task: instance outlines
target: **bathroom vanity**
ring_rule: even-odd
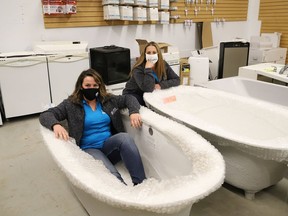
[[[274,81],[274,80],[283,82],[286,85],[288,85],[288,80],[287,73],[288,71],[283,74],[279,74],[279,72],[284,65],[283,64],[265,63],[261,63],[263,64],[259,64],[241,67],[239,69],[238,74],[240,77],[244,77],[256,80],[260,79],[259,78],[259,76],[263,76],[267,78],[271,78],[272,82]]]

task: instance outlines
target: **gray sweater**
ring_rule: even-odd
[[[133,74],[131,78],[127,81],[125,88],[123,91],[123,95],[132,94],[136,94],[142,97],[145,92],[151,92],[154,90],[155,84],[155,79],[153,75],[152,70],[151,68],[145,68],[145,64],[142,64],[137,67],[133,70]],[[166,73],[167,77],[159,77],[159,84],[161,87],[161,89],[166,89],[173,86],[177,86],[180,85],[180,79],[178,75],[174,72],[167,62],[165,62]]]
[[[52,127],[56,124],[61,124],[62,121],[67,120],[69,136],[74,138],[78,146],[80,143],[80,139],[81,139],[84,126],[84,108],[82,104],[78,104],[72,103],[69,99],[65,99],[64,101],[57,106],[49,109],[41,113],[39,119],[40,123],[45,127],[52,130]],[[134,97],[129,95],[125,96],[119,96],[111,95],[102,105],[103,111],[108,114],[111,119],[111,130],[112,134],[121,132],[125,132],[124,126],[122,120],[120,110],[127,107],[129,111],[129,115],[135,113],[139,113],[140,106],[138,102]]]

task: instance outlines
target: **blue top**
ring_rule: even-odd
[[[103,147],[103,144],[105,140],[111,136],[110,124],[111,120],[110,118],[102,109],[101,103],[97,102],[97,105],[96,110],[93,111],[89,105],[87,104],[85,100],[83,100],[84,111],[85,113],[83,134],[81,139],[80,144],[81,149],[96,148],[98,149]]]
[[[155,79],[155,83],[158,84],[159,83],[159,79],[156,73],[154,73],[156,72],[152,70],[152,73]]]

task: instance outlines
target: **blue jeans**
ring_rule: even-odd
[[[108,138],[104,143],[102,149],[84,149],[84,151],[91,155],[97,160],[102,160],[107,169],[121,181],[125,183],[120,174],[117,170],[114,165],[121,160],[123,161],[125,166],[129,172],[131,178],[134,185],[141,183],[146,178],[142,161],[137,147],[135,144],[134,140],[130,137],[128,133],[118,133]]]

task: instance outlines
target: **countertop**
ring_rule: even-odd
[[[257,79],[257,76],[260,75],[271,78],[277,80],[287,83],[288,83],[288,78],[287,76],[288,70],[283,73],[285,74],[279,74],[279,72],[284,65],[283,64],[267,63],[263,63],[259,64],[253,65],[241,67],[240,66],[238,74],[239,76],[253,79]]]

